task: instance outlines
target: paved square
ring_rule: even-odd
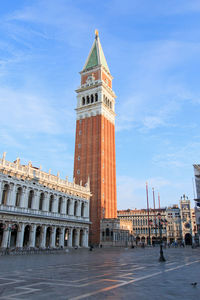
[[[165,263],[158,263],[159,252],[159,248],[131,249],[96,249],[91,252],[85,249],[73,250],[71,252],[62,254],[49,254],[18,256],[0,256],[0,299],[19,299],[91,299],[139,299],[143,300],[150,299],[164,299],[168,300],[173,299],[200,299],[200,249],[196,249],[186,248],[166,249],[164,253],[167,259]],[[192,281],[198,283],[196,287],[191,286]]]

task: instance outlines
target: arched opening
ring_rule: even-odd
[[[17,235],[18,230],[18,226],[19,225],[15,224],[13,226],[12,224],[11,230],[10,245],[11,249],[12,248],[16,247]]]
[[[51,233],[51,229],[52,228],[48,227],[46,233],[46,248],[49,248],[50,246],[50,241]]]
[[[44,194],[45,193],[41,193],[40,195],[39,204],[39,210],[43,210]]]
[[[75,247],[76,245],[76,233],[77,235],[76,229],[73,229],[72,236],[72,247]]]
[[[108,240],[110,235],[110,231],[109,228],[106,228],[106,240]]]
[[[191,234],[187,233],[185,236],[185,245],[192,245],[192,238]]]
[[[140,237],[138,235],[136,238],[136,246],[140,241]]]
[[[66,214],[69,215],[69,210],[70,204],[70,200],[68,198],[66,206]]]
[[[8,201],[9,189],[9,185],[7,184],[5,184],[3,189],[2,198],[2,203],[3,205],[7,205]]]
[[[28,208],[32,208],[34,193],[34,192],[32,189],[29,193],[28,202]]]
[[[145,239],[144,235],[141,239],[141,242],[144,243],[145,243]]]
[[[61,213],[61,208],[63,199],[62,198],[62,197],[59,198],[58,207],[58,213]]]
[[[68,228],[65,229],[64,238],[64,246],[67,247],[68,245],[69,232]]]
[[[79,243],[80,247],[83,247],[84,245],[84,233],[82,229],[80,230],[80,234]]]
[[[81,217],[84,217],[84,203],[82,203],[81,206]]]
[[[94,101],[94,97],[92,93],[91,98],[91,103],[95,102]]]
[[[54,196],[52,195],[50,196],[49,207],[49,212],[52,212],[53,208],[53,206]]]
[[[77,200],[76,202],[75,200],[74,207],[74,216],[77,216],[78,204]]]
[[[18,187],[16,195],[15,206],[19,207],[20,205],[21,198],[22,194],[22,188],[20,187]]]
[[[85,105],[85,97],[82,97],[82,105]]]
[[[154,235],[152,238],[152,245],[155,245],[156,243],[156,237]]]
[[[36,228],[36,232],[35,245],[38,249],[39,248],[41,243],[41,226],[39,226]]]
[[[56,230],[56,239],[55,243],[56,247],[59,247],[60,235],[60,230],[58,227]]]
[[[99,101],[98,100],[98,94],[96,92],[95,97],[95,102]]]
[[[89,104],[90,100],[88,95],[86,99],[87,99],[87,104]]]
[[[24,234],[23,247],[28,247],[29,246],[30,234],[30,227],[31,226],[27,225],[24,230]]]
[[[0,249],[1,247],[2,242],[3,238],[4,226],[4,224],[3,223],[0,223]]]

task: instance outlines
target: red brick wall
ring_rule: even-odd
[[[91,228],[90,242],[98,244],[100,240],[100,219],[104,217],[107,218],[117,218],[116,188],[116,175],[115,152],[115,126],[103,116],[97,116],[86,118],[81,121],[77,121],[76,128],[75,156],[74,159],[74,175],[76,183],[80,183],[81,179],[84,185],[87,181],[89,175],[90,179],[90,187],[93,195],[90,201],[90,219],[92,223]],[[105,212],[103,217],[103,208],[105,208]],[[78,144],[82,144],[80,148],[78,148]],[[80,170],[80,174],[77,174],[77,170]],[[78,160],[78,156],[80,156],[80,160]],[[82,134],[79,134],[80,130]]]

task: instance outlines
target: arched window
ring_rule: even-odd
[[[87,98],[87,104],[89,104],[90,100],[88,95]]]
[[[59,198],[58,209],[58,213],[61,213],[61,209],[62,201],[62,197]]]
[[[84,217],[84,203],[82,203],[81,206],[81,217]]]
[[[20,206],[20,202],[22,193],[22,188],[20,187],[19,186],[17,190],[16,197],[15,206],[19,207]]]
[[[74,206],[74,216],[77,216],[77,211],[78,205],[77,201],[75,201]]]
[[[29,193],[28,202],[28,208],[32,208],[32,204],[34,195],[34,191],[32,189]]]
[[[69,211],[70,203],[70,199],[67,200],[66,209],[66,214],[69,215]]]
[[[112,110],[112,102],[110,102],[110,107]]]
[[[43,208],[44,197],[44,193],[41,193],[40,195],[39,206],[39,210],[42,210]]]
[[[99,101],[98,100],[98,94],[96,92],[95,97],[95,102]]]
[[[95,102],[94,101],[94,97],[92,93],[91,98],[91,103]]]
[[[82,105],[85,105],[85,97],[82,97]]]
[[[9,190],[9,186],[10,185],[6,184],[5,183],[2,195],[2,203],[3,205],[7,205]]]
[[[49,212],[52,212],[53,208],[53,206],[54,196],[52,195],[50,196],[49,207]]]

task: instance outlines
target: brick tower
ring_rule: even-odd
[[[90,230],[90,243],[97,244],[100,242],[100,220],[103,218],[117,218],[116,183],[116,172],[115,149],[115,94],[112,89],[112,78],[99,40],[98,31],[95,31],[95,39],[88,57],[81,73],[81,86],[76,90],[77,94],[77,109],[76,134],[74,164],[74,174],[75,182],[79,184],[86,184],[89,176],[90,182],[90,187],[92,195],[90,203],[90,219],[92,223]]]

